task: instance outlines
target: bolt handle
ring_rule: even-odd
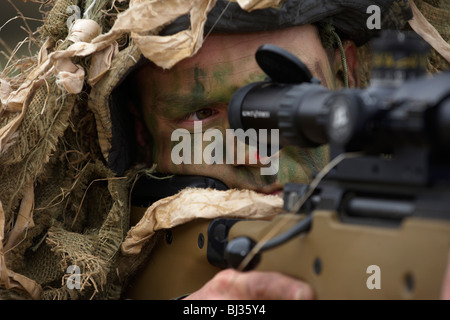
[[[225,252],[225,258],[229,266],[235,269],[240,269],[243,261],[256,245],[255,241],[248,237],[242,236],[244,237],[238,237],[230,241],[227,246]],[[259,263],[261,259],[261,256],[258,252],[242,269],[244,271],[248,271],[254,269]]]

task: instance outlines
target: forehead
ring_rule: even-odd
[[[310,24],[281,30],[264,32],[235,34],[211,34],[207,36],[197,54],[190,58],[183,60],[167,71],[149,62],[138,74],[141,90],[147,98],[151,96],[152,100],[176,96],[191,96],[201,95],[205,98],[211,98],[228,95],[239,87],[251,82],[264,79],[264,75],[255,60],[254,56],[257,49],[262,45],[268,43],[282,47],[298,56],[310,69],[314,76],[328,83],[324,75],[329,67],[327,54],[323,48],[316,28]]]

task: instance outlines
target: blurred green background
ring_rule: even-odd
[[[41,3],[47,3],[50,1],[40,0],[16,0],[0,0],[0,71],[4,69],[10,56],[18,47],[17,51],[14,55],[15,58],[20,58],[32,55],[36,52],[37,46],[33,45],[32,42],[24,42],[19,48],[18,44],[24,40],[29,36],[28,30],[34,33],[42,23]],[[24,18],[19,15],[22,14]]]

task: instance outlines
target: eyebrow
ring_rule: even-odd
[[[193,97],[189,95],[184,96],[176,95],[166,95],[158,97],[158,108],[160,111],[164,111],[164,116],[169,119],[175,119],[194,112],[209,105],[217,103],[221,101],[200,97]]]

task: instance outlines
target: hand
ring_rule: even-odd
[[[240,272],[233,269],[227,269],[220,272],[200,289],[185,298],[185,300],[310,300],[314,298],[313,290],[308,284],[276,272],[264,272],[256,271]]]
[[[448,260],[446,270],[444,277],[441,293],[441,299],[444,300],[450,300],[450,255],[449,253]]]

